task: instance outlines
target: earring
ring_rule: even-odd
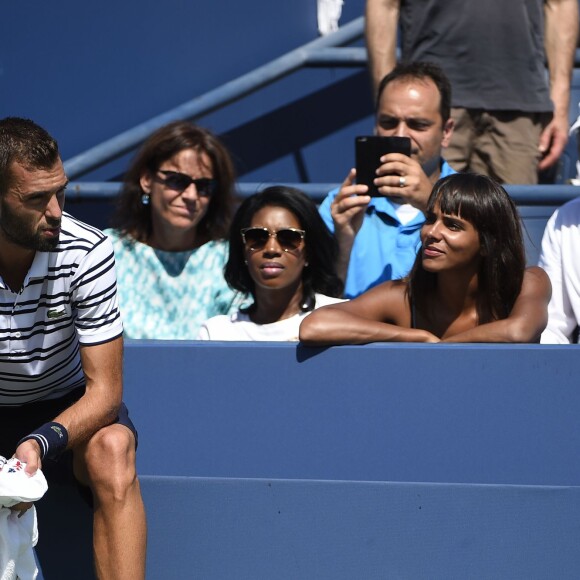
[[[244,260],[244,264],[247,266],[248,265],[248,261],[246,260]]]
[[[141,197],[141,204],[145,206],[148,206],[150,203],[150,194],[146,193],[143,193]]]
[[[308,267],[309,266],[309,262],[307,260],[304,265],[304,267]]]

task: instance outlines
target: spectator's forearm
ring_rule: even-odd
[[[545,4],[545,47],[550,77],[550,93],[555,109],[555,116],[568,116],[568,112],[570,93],[570,85],[573,67],[575,51],[578,37],[578,0],[547,0]]]
[[[381,79],[395,67],[396,61],[397,30],[400,4],[400,0],[367,0],[365,16],[365,30],[368,58],[368,66],[372,81],[373,96],[376,100],[376,92]]]

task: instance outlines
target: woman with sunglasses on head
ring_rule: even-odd
[[[233,220],[229,241],[229,256],[225,269],[225,279],[234,290],[253,296],[253,304],[231,315],[217,316],[207,321],[202,327],[198,338],[205,340],[297,341],[300,321],[317,307],[341,301],[342,284],[334,269],[337,247],[334,238],[322,220],[313,201],[300,190],[284,186],[273,186],[248,198],[240,206]]]
[[[300,339],[308,345],[357,344],[383,341],[412,342],[537,342],[547,323],[547,310],[551,289],[547,274],[539,267],[525,268],[525,253],[519,218],[515,205],[503,188],[485,176],[459,173],[442,179],[436,183],[429,199],[425,222],[421,231],[421,247],[409,278],[381,284],[349,302],[320,309],[301,324]]]
[[[147,139],[127,172],[113,219],[113,229],[106,231],[114,244],[118,281],[120,306],[127,338],[195,339],[201,323],[211,316],[227,313],[237,308],[236,296],[223,279],[223,269],[227,256],[226,238],[231,220],[234,171],[228,152],[218,139],[208,131],[185,121],[177,121],[161,128]]]

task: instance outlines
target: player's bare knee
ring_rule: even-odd
[[[111,426],[100,430],[92,437],[87,446],[85,455],[88,475],[94,486],[102,486],[115,493],[124,493],[127,488],[136,481],[135,458],[135,444],[133,436],[129,430],[120,426]]]

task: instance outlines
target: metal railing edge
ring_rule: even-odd
[[[518,205],[560,205],[580,196],[580,186],[565,184],[541,184],[537,185],[505,185],[506,190]],[[270,182],[237,182],[236,187],[236,194],[240,197],[245,198],[271,185],[285,185],[300,189],[319,203],[330,191],[340,186],[340,183],[300,183]],[[68,201],[108,200],[115,198],[121,188],[121,182],[80,182],[72,181],[67,188],[67,197]]]
[[[66,172],[70,179],[76,179],[90,172],[136,148],[153,132],[167,123],[178,120],[191,119],[204,115],[242,98],[307,65],[312,54],[319,50],[344,45],[361,38],[364,33],[364,17],[361,16],[328,35],[320,37],[271,61],[264,65],[223,85],[138,125],[67,160],[64,164]]]

